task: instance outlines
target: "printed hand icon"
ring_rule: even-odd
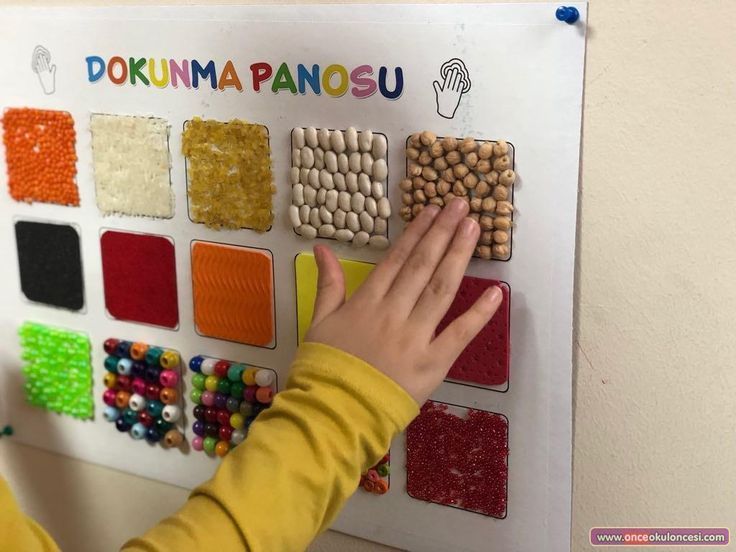
[[[42,46],[37,46],[33,53],[32,64],[33,71],[38,75],[39,81],[45,94],[53,94],[55,91],[55,81],[56,65],[52,65],[50,61],[51,57],[47,49]]]
[[[443,64],[440,70],[440,75],[444,80],[442,86],[438,81],[434,81],[433,84],[436,96],[437,109],[437,113],[444,118],[452,119],[459,105],[462,95],[470,90],[470,81],[467,69],[462,61],[455,58]]]

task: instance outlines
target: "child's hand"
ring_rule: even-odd
[[[480,229],[476,222],[466,216],[469,204],[457,198],[442,211],[434,205],[427,206],[409,226],[387,255],[349,300],[345,302],[345,284],[342,269],[335,255],[327,246],[315,246],[314,251],[319,270],[318,289],[311,328],[305,340],[330,345],[362,359],[395,380],[421,405],[444,379],[456,358],[492,317],[503,299],[498,287],[489,288],[468,311],[454,321],[439,335],[435,337],[435,330],[451,305],[478,240]]]

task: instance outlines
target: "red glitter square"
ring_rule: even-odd
[[[454,320],[465,312],[482,294],[487,288],[498,285],[502,289],[503,297],[502,303],[494,316],[455,361],[448,375],[448,379],[487,386],[503,385],[508,381],[510,358],[510,287],[504,282],[494,280],[465,276],[450,308],[436,330],[438,334]]]
[[[466,409],[428,400],[422,408],[419,416],[411,423],[406,432],[407,460],[407,493],[413,498],[466,510],[497,518],[505,518],[507,509],[508,457],[508,420],[500,414],[474,409]],[[464,418],[459,415],[452,412],[464,412]]]
[[[106,231],[101,238],[101,248],[105,299],[106,307],[110,315],[118,319],[172,328],[177,328],[179,319],[174,245],[170,239],[162,236],[111,231]]]

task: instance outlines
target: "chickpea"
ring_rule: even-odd
[[[411,193],[403,193],[401,197],[402,197],[402,203],[405,205],[410,206],[414,203],[413,196]]]
[[[425,166],[431,164],[433,160],[428,151],[424,150],[422,150],[417,160],[417,162],[421,165]]]
[[[469,213],[467,217],[473,220],[477,223],[479,222],[480,213]]]
[[[436,135],[430,131],[424,131],[421,133],[420,138],[421,143],[425,146],[431,146],[437,139]]]
[[[485,197],[482,202],[482,211],[486,213],[492,213],[496,211],[497,204],[495,199],[491,197]]]
[[[407,159],[413,160],[417,160],[420,154],[419,150],[415,148],[409,147],[407,147],[406,151],[406,155]]]
[[[442,143],[443,149],[447,152],[455,151],[458,147],[458,142],[456,138],[450,136],[443,138]]]
[[[513,170],[509,169],[502,172],[499,176],[498,183],[508,187],[513,185],[515,181],[515,174]]]
[[[506,243],[508,241],[509,237],[508,233],[504,231],[500,230],[497,230],[493,232],[493,239],[495,243],[502,244]]]
[[[474,213],[478,213],[481,211],[482,207],[482,199],[475,197],[470,200],[470,211]]]
[[[494,228],[498,230],[502,230],[506,231],[510,229],[512,225],[510,218],[502,216],[498,216],[494,218]]]
[[[418,176],[419,177],[414,177],[412,180],[412,185],[413,189],[423,189],[426,184],[426,182],[422,177]]]
[[[477,143],[476,143],[475,139],[471,138],[472,137],[468,137],[463,139],[458,148],[461,152],[465,154],[476,151],[477,147]]]
[[[426,203],[427,199],[424,191],[422,190],[415,190],[413,194],[413,196],[414,202],[419,203]]]
[[[491,162],[489,160],[485,159],[480,159],[475,167],[477,171],[483,174],[487,174],[491,172],[492,168]]]
[[[444,150],[441,143],[439,142],[434,142],[429,148],[429,154],[430,154],[432,158],[438,158],[444,155]]]
[[[494,144],[493,149],[493,154],[498,157],[507,155],[509,151],[508,143],[502,140],[500,140]]]
[[[461,162],[462,158],[461,153],[456,150],[455,150],[448,152],[447,155],[446,154],[445,159],[449,165],[455,165]]]
[[[434,169],[440,172],[445,170],[448,168],[448,164],[445,158],[443,157],[439,157],[435,159],[432,165]]]
[[[412,147],[413,148],[417,148],[421,147],[422,143],[420,138],[421,136],[422,135],[418,132],[411,135],[408,140],[408,146]]]
[[[511,215],[514,210],[513,205],[508,201],[499,201],[496,205],[496,212],[498,215],[507,216]]]
[[[493,229],[493,220],[492,216],[484,215],[480,217],[480,221],[479,221],[481,229],[484,231],[492,231]]]
[[[477,185],[475,186],[474,191],[474,196],[482,199],[487,197],[491,191],[490,185],[484,181],[479,181]]]
[[[493,143],[489,142],[485,142],[478,148],[478,154],[481,160],[488,160],[492,157],[493,153]]]
[[[415,176],[420,176],[422,172],[422,166],[416,163],[412,162],[410,162],[408,166],[407,171],[408,176],[417,177]]]
[[[508,189],[504,186],[498,185],[493,189],[492,196],[496,201],[504,201],[508,199]]]
[[[442,180],[444,180],[451,183],[454,182],[455,178],[454,172],[452,168],[448,168],[444,170],[443,169],[441,176]]]
[[[476,166],[478,162],[479,161],[478,156],[475,152],[471,152],[467,154],[466,153],[464,160],[465,164],[469,167],[472,168],[476,167]]]
[[[412,190],[412,180],[407,178],[402,180],[399,184],[399,187],[402,192],[408,192]]]
[[[456,177],[459,178],[464,178],[469,172],[469,170],[467,166],[463,164],[458,164],[453,167],[453,171]]]
[[[491,247],[485,245],[481,245],[476,248],[477,256],[485,260],[490,260],[492,257],[492,252]]]
[[[510,251],[508,246],[504,244],[493,244],[492,249],[493,257],[501,259],[506,259],[509,257]]]
[[[445,205],[444,201],[442,197],[431,197],[429,201],[430,204],[436,205],[441,208]]]
[[[490,231],[482,231],[478,242],[482,245],[491,245],[493,242],[492,232]]]
[[[438,177],[438,175],[437,171],[430,167],[429,166],[425,166],[422,171],[422,176],[425,180],[430,181],[436,181]]]
[[[498,172],[494,170],[489,173],[484,175],[484,180],[492,186],[498,184],[499,174]]]
[[[475,188],[479,181],[478,177],[473,173],[471,172],[466,175],[463,180],[463,184],[466,188],[471,189]]]
[[[431,198],[437,196],[437,184],[434,182],[429,182],[425,185],[424,190],[424,192],[427,198]]]
[[[493,162],[493,166],[494,170],[500,171],[504,171],[510,168],[511,164],[511,161],[508,155],[503,155],[503,156],[495,158]]]
[[[412,218],[412,214],[411,207],[407,206],[402,206],[399,211],[400,216],[403,220],[408,222]]]
[[[457,197],[452,192],[448,192],[448,193],[444,195],[442,199],[446,205],[448,205]]]
[[[443,181],[438,182],[436,186],[436,188],[438,195],[443,196],[447,194],[450,191],[451,187],[451,183],[445,180],[441,180]]]
[[[419,215],[423,209],[424,208],[424,204],[419,203],[412,205],[412,216],[415,217]]]
[[[468,191],[460,180],[458,180],[453,184],[452,191],[456,196],[460,197],[467,196],[468,192]]]

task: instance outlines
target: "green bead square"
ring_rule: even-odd
[[[25,390],[27,401],[32,405],[80,419],[89,419],[93,417],[94,407],[90,342],[86,334],[26,321],[19,329],[20,342],[22,350],[21,357],[23,362],[22,371],[25,377]]]

